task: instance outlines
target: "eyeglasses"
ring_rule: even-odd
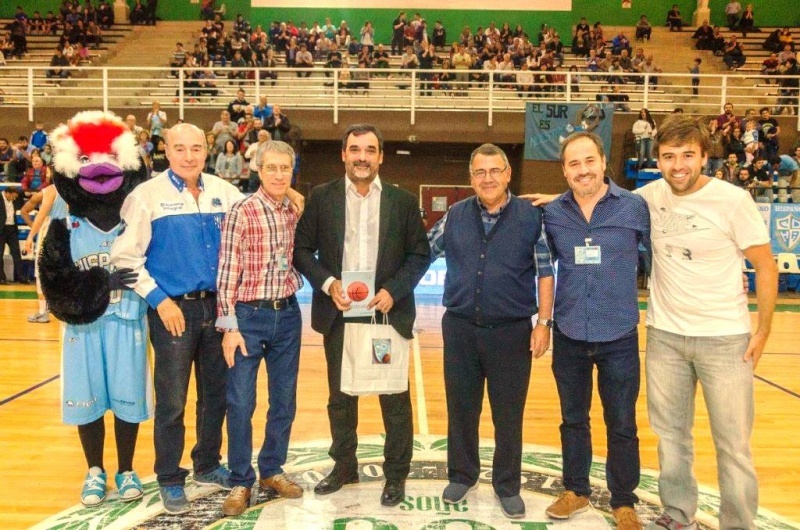
[[[472,170],[470,172],[473,178],[477,180],[484,180],[489,176],[493,179],[499,178],[504,171],[509,168],[506,166],[502,168],[492,168],[488,170],[488,171],[484,169]]]
[[[267,165],[262,168],[262,171],[266,174],[270,175],[274,175],[279,172],[282,174],[291,174],[293,169],[291,165],[283,165],[279,166],[275,165]]]

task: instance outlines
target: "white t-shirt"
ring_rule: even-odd
[[[674,195],[666,181],[662,179],[636,190],[648,203],[652,227],[651,234],[653,254],[653,262],[646,325],[665,331],[686,336],[718,336],[742,334],[751,331],[747,297],[742,288],[743,250],[756,245],[768,244],[770,240],[768,230],[753,201],[747,192],[728,183],[713,179],[697,192],[684,196]]]

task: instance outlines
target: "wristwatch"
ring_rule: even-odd
[[[552,328],[554,324],[554,320],[552,319],[542,319],[540,318],[536,320],[537,325],[541,325],[546,327],[548,328]]]

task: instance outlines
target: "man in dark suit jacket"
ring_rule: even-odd
[[[16,210],[22,207],[23,200],[19,193],[20,188],[5,188],[1,194],[3,199],[0,203],[0,256],[2,256],[6,244],[8,245],[10,254],[12,258],[14,266],[14,281],[25,282],[22,278],[22,265],[16,220]],[[8,283],[2,261],[0,261],[0,284],[6,284]]]
[[[415,302],[413,290],[428,268],[430,261],[430,250],[416,200],[412,194],[381,182],[377,172],[383,159],[383,142],[381,134],[373,125],[351,125],[344,133],[342,155],[347,177],[316,187],[312,192],[296,231],[294,265],[313,285],[312,328],[323,335],[328,374],[329,397],[328,412],[333,442],[329,452],[335,463],[333,471],[315,487],[315,493],[323,495],[338,491],[343,485],[359,481],[356,453],[357,446],[358,398],[344,394],[340,389],[344,326],[343,313],[350,309],[350,303],[342,289],[341,270],[375,271],[375,288],[378,292],[367,306],[388,314],[390,323],[401,336],[411,339],[415,316]],[[410,396],[407,391],[399,394],[380,395],[380,402],[386,433],[384,472],[386,481],[381,498],[383,506],[396,506],[405,496],[405,481],[409,471],[412,454],[413,430]],[[366,319],[348,319],[348,322],[370,322]]]

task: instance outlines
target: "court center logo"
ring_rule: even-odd
[[[139,501],[125,504],[116,498],[116,492],[110,493],[106,502],[94,509],[78,506],[56,515],[33,528],[37,530],[74,529],[186,529],[243,530],[252,529],[285,530],[544,530],[559,528],[574,530],[597,530],[615,528],[605,481],[605,462],[595,456],[590,473],[593,508],[566,521],[554,521],[545,516],[545,509],[563,489],[560,451],[547,447],[525,445],[523,449],[521,495],[526,505],[526,516],[519,520],[509,520],[502,515],[491,485],[491,465],[494,449],[491,442],[481,440],[482,470],[477,490],[468,494],[459,504],[447,505],[441,501],[441,493],[447,483],[447,439],[441,436],[415,436],[414,456],[406,486],[406,498],[395,508],[382,507],[379,500],[384,480],[381,464],[383,460],[383,437],[371,436],[361,438],[358,449],[360,483],[347,486],[332,495],[318,496],[313,493],[313,486],[331,471],[332,463],[327,454],[329,441],[325,440],[293,445],[289,450],[285,471],[307,491],[301,499],[282,499],[272,490],[255,491],[249,509],[239,517],[223,518],[221,506],[227,492],[187,481],[187,493],[193,508],[189,514],[171,516],[164,513],[154,475],[144,481],[145,496]],[[657,491],[657,473],[642,469],[637,511],[645,526],[661,513]],[[719,504],[718,492],[701,487],[697,519],[701,528],[707,530],[717,527],[716,520]],[[756,526],[761,530],[798,530],[800,526],[769,511],[760,510]]]

